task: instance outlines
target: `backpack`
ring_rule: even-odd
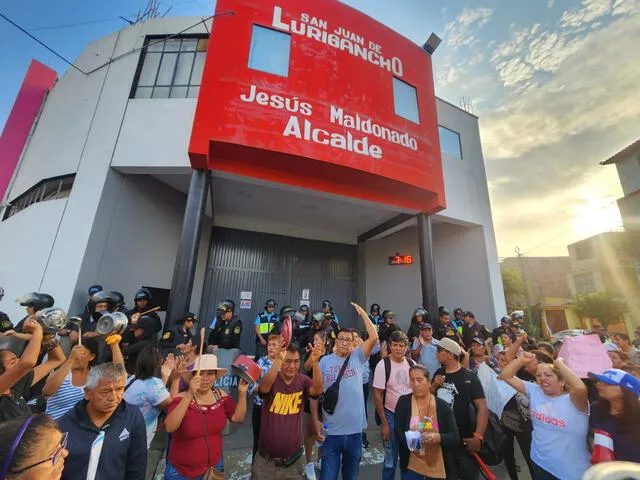
[[[507,439],[499,419],[496,414],[489,410],[489,416],[480,451],[477,453],[480,457],[487,465],[492,466],[497,465],[503,461],[504,449]],[[474,429],[477,421],[477,414],[475,405],[471,399],[471,382],[467,383],[467,380],[472,381],[475,375],[469,370],[463,368],[465,379],[466,395],[469,400],[469,416]]]
[[[386,399],[386,387],[391,375],[391,360],[389,356],[383,359],[384,363],[385,373],[385,389],[383,393],[383,397],[382,402],[384,407]],[[381,426],[381,420],[378,413],[376,408],[375,413],[375,417],[376,425]],[[416,362],[409,358],[405,357],[408,362],[410,367],[416,364]]]

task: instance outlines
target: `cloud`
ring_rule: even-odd
[[[587,27],[586,25],[610,13],[612,6],[612,0],[582,0],[579,7],[565,11],[560,20],[560,25],[563,27],[579,31]]]
[[[454,20],[445,26],[444,37],[446,44],[450,47],[455,50],[462,46],[469,46],[477,42],[473,32],[489,22],[492,16],[493,10],[489,8],[473,8],[475,9],[464,8]]]
[[[530,69],[552,72],[545,83],[539,83],[517,96],[503,96],[503,103],[479,118],[500,255],[512,255],[515,244],[525,249],[542,242],[530,255],[566,254],[566,244],[613,226],[619,219],[614,200],[622,194],[615,168],[602,167],[598,163],[638,138],[637,122],[640,117],[640,91],[637,87],[637,80],[640,76],[640,62],[629,62],[630,58],[637,58],[637,47],[640,43],[639,13],[625,18],[617,17],[608,25],[569,40],[539,32],[535,37],[541,39],[533,45],[527,40],[521,45],[518,40],[501,47],[507,52],[527,52],[521,64],[516,61],[502,67],[508,80],[520,79],[518,85],[526,85]],[[571,50],[561,60],[552,52],[558,48]]]

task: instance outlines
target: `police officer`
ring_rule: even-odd
[[[379,326],[383,323],[383,319],[381,315],[380,314],[381,309],[379,304],[375,303],[371,305],[369,317],[375,326]]]
[[[91,295],[88,304],[88,312],[82,317],[81,328],[82,336],[85,338],[94,338],[100,336],[95,330],[99,319],[107,312],[111,312],[115,303],[109,292],[100,291]],[[72,330],[77,330],[77,326],[75,329],[73,325],[71,327]]]
[[[14,330],[17,332],[22,333],[23,324],[29,316],[34,315],[39,311],[53,306],[55,302],[54,298],[51,295],[37,292],[32,292],[25,295],[17,300],[20,305],[25,307],[27,314],[24,318],[19,321]]]
[[[300,346],[301,352],[306,350],[308,334],[310,330],[311,326],[309,319],[309,306],[302,304],[298,309],[298,315],[304,317],[301,321],[294,319],[293,332],[293,340]]]
[[[379,339],[381,346],[384,342],[388,342],[391,335],[394,331],[401,330],[399,326],[393,322],[396,316],[394,312],[389,310],[384,310],[382,316],[384,320],[383,324],[379,326],[378,333]]]
[[[500,338],[502,334],[512,335],[510,328],[511,322],[511,318],[507,316],[503,316],[500,321],[502,326],[494,328],[491,335],[492,339],[494,345],[501,343]]]
[[[9,318],[7,314],[1,311],[0,312],[0,333],[4,333],[5,332],[13,329],[13,325]],[[3,299],[4,295],[4,290],[1,286],[0,289],[0,301]]]
[[[332,320],[337,324],[339,324],[339,319],[337,315],[334,311],[333,308],[331,301],[327,300],[323,300],[321,309],[324,314],[332,314]]]
[[[196,323],[196,315],[190,312],[185,312],[177,317],[176,324],[166,331],[161,338],[160,343],[161,348],[166,349],[171,349],[175,348],[179,345],[188,344],[191,340],[193,336],[191,331]]]
[[[334,343],[340,329],[339,325],[335,319],[335,314],[332,312],[323,312],[325,319],[324,329],[326,337],[331,344],[332,348]]]
[[[256,343],[255,358],[259,358],[266,355],[267,336],[275,329],[278,329],[279,325],[279,317],[277,313],[275,313],[276,303],[272,298],[265,301],[264,312],[258,314],[255,320],[254,325],[256,336]]]
[[[151,302],[152,298],[151,292],[148,288],[142,287],[135,293],[134,299],[135,307],[127,312],[131,322],[135,323],[142,313],[146,312],[152,308]],[[151,318],[153,330],[156,335],[162,330],[162,323],[158,315],[155,311],[153,312],[145,313],[145,315]]]
[[[231,300],[227,299],[220,302],[217,306],[216,319],[214,328],[210,331],[207,350],[212,351],[218,348],[230,349],[237,348],[239,350],[242,330],[242,323],[240,319],[234,315],[235,307],[235,303]]]
[[[120,311],[126,313],[127,309],[126,308],[126,304],[124,296],[121,292],[117,291],[110,291],[110,295],[113,301],[113,311]]]

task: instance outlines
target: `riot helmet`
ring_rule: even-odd
[[[331,311],[333,307],[331,301],[325,299],[322,303],[322,310],[329,309],[329,311]]]
[[[310,321],[312,326],[320,326],[324,325],[325,317],[323,312],[315,312],[312,316]]]
[[[125,299],[122,293],[118,291],[111,291],[109,293],[112,299],[113,305],[113,309],[116,310],[125,310],[126,308],[126,304]]]
[[[152,299],[151,291],[147,288],[143,287],[137,291],[134,297],[134,301],[143,300],[147,300],[149,303]]]
[[[374,313],[379,315],[381,309],[379,304],[375,303],[371,305],[370,309],[370,313]]]

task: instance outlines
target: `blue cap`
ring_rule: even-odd
[[[593,379],[611,385],[623,387],[630,391],[636,395],[640,396],[640,381],[630,373],[624,371],[619,369],[612,368],[604,371],[602,374],[596,374],[589,371],[588,376]]]
[[[103,287],[101,285],[97,285],[97,284],[89,287],[88,292],[89,296],[90,296],[98,292],[103,291]]]

